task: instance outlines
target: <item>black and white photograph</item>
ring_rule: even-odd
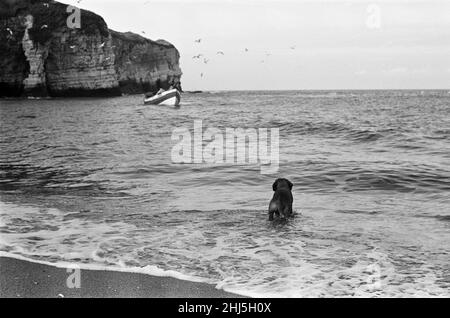
[[[274,312],[272,301],[311,298],[450,298],[450,0],[0,0],[0,298],[118,298],[177,299],[172,313],[195,313],[208,316],[221,313]],[[221,307],[194,304],[196,299],[223,300]]]

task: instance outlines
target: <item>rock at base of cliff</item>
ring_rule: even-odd
[[[76,88],[63,90],[49,90],[49,96],[54,97],[114,97],[121,96],[123,91],[118,87],[113,87],[111,88],[89,89]]]

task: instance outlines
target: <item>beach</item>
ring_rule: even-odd
[[[5,257],[0,257],[0,298],[104,298],[226,298],[235,298],[240,296],[219,290],[212,285],[180,280],[172,278],[158,277],[142,274],[109,271],[81,270],[80,276],[81,280],[80,288],[67,288],[67,280],[71,274],[66,269]]]

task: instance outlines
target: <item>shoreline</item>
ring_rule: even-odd
[[[66,270],[68,269],[5,256],[0,256],[0,298],[129,298],[242,298],[243,296],[216,289],[214,285],[203,283],[187,281],[169,277],[160,277],[147,274],[107,270],[80,269],[79,280],[79,288],[69,288],[67,282],[73,282],[77,280],[73,271]]]

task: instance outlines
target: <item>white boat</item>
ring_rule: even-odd
[[[168,90],[155,95],[150,97],[145,97],[144,100],[144,104],[149,105],[158,105],[173,106],[177,106],[179,105],[181,100],[181,96],[180,92],[176,89],[171,89],[173,90]]]

